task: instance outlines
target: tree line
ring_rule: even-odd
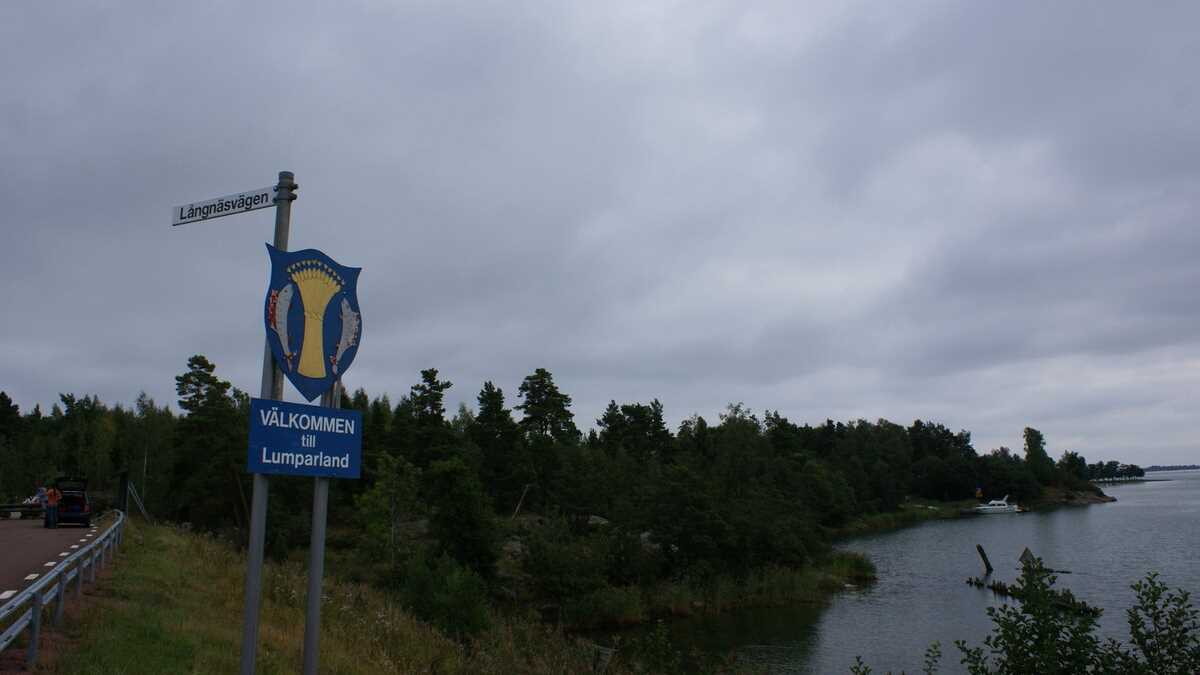
[[[360,390],[342,394],[341,406],[363,413],[363,479],[333,482],[330,499],[331,555],[345,555],[352,573],[381,584],[406,585],[413,604],[428,603],[427,614],[437,614],[437,588],[410,588],[454,577],[460,594],[512,595],[513,578],[520,578],[535,599],[560,605],[594,597],[606,589],[669,582],[696,584],[721,576],[741,577],[765,566],[804,567],[828,551],[833,533],[857,518],[897,510],[909,495],[947,501],[1006,495],[1021,501],[1036,500],[1047,486],[1094,490],[1088,480],[1106,477],[1110,463],[1091,465],[1075,451],[1052,460],[1040,431],[1025,428],[1023,454],[1003,448],[977,453],[969,432],[918,419],[906,427],[883,419],[798,424],[777,411],[753,412],[740,403],[730,404],[714,421],[693,414],[671,430],[661,401],[610,403],[585,433],[576,422],[570,395],[560,390],[550,372],[540,367],[523,380],[512,398],[492,382],[483,382],[473,407],[445,408],[445,393],[454,385],[430,367],[398,402]],[[0,393],[0,496],[24,497],[56,474],[86,474],[97,488],[111,490],[116,472],[127,470],[151,514],[243,542],[247,532],[250,482],[245,468],[249,397],[217,376],[214,364],[198,354],[175,379],[179,414],[142,394],[132,406],[106,405],[94,397],[64,394],[47,414],[37,407],[23,415],[5,393]],[[308,543],[311,481],[281,477],[270,482],[268,551],[279,558]],[[518,550],[518,569],[502,561],[505,550]]]
[[[1105,462],[1098,462],[1094,464],[1089,464],[1086,476],[1089,480],[1102,482],[1109,481],[1127,480],[1145,477],[1146,470],[1135,464],[1127,464],[1112,460]]]
[[[1200,469],[1200,465],[1192,464],[1187,464],[1185,465],[1152,465],[1145,468],[1146,472],[1167,471],[1192,470]]]

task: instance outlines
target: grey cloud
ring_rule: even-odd
[[[661,399],[675,422],[695,411],[712,417],[734,399],[802,420],[923,417],[974,430],[979,448],[1019,445],[1020,428],[1030,423],[1088,455],[1111,453],[1136,461],[1194,461],[1193,416],[1177,403],[1197,384],[1196,187],[1200,184],[1193,6],[907,4],[896,8],[854,4],[571,5],[432,3],[245,6],[218,2],[176,6],[142,2],[122,7],[9,5],[0,10],[0,60],[13,65],[0,92],[0,273],[8,299],[0,332],[0,383],[25,409],[69,390],[130,402],[140,388],[167,402],[188,355],[205,352],[239,388],[257,390],[268,211],[170,229],[165,212],[174,204],[268,184],[279,169],[295,170],[300,184],[291,245],[321,248],[346,264],[363,266],[364,341],[348,384],[397,397],[430,365],[455,382],[451,403],[472,402],[482,380],[493,379],[513,397],[524,374],[548,366],[588,424],[609,401]]]

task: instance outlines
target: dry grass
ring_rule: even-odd
[[[80,622],[68,626],[67,635],[72,644],[46,672],[67,673],[226,673],[238,670],[242,623],[244,558],[221,541],[169,527],[135,524],[130,527],[120,561],[108,586]],[[458,644],[408,614],[389,597],[364,585],[341,583],[326,579],[322,609],[321,673],[541,673],[588,672],[597,657],[592,646],[530,621],[502,619],[470,645]],[[258,659],[259,673],[297,673],[301,666],[306,580],[304,570],[292,564],[266,566]]]

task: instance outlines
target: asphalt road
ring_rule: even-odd
[[[56,529],[45,529],[40,519],[4,520],[0,521],[0,603],[6,601],[50,571],[69,555],[96,536],[96,530],[73,524],[62,524]]]

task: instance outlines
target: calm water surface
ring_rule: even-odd
[[[839,594],[827,607],[752,610],[721,616],[670,623],[671,634],[681,648],[722,652],[736,651],[743,660],[770,666],[772,673],[846,673],[858,654],[878,672],[886,670],[919,672],[925,647],[936,640],[942,644],[944,673],[962,672],[954,639],[980,645],[991,628],[985,608],[999,602],[990,591],[968,587],[964,581],[983,572],[974,544],[983,544],[996,569],[994,577],[1009,583],[1018,578],[1018,556],[1027,546],[1051,568],[1073,572],[1059,576],[1058,584],[1089,603],[1106,609],[1100,621],[1100,635],[1128,640],[1124,611],[1135,602],[1129,585],[1149,571],[1158,571],[1170,588],[1184,588],[1200,599],[1200,471],[1153,473],[1150,477],[1170,480],[1104,487],[1119,502],[1083,507],[1067,507],[1044,513],[991,515],[928,523],[903,530],[850,540],[841,547],[867,554],[878,567],[879,581],[871,587]]]

